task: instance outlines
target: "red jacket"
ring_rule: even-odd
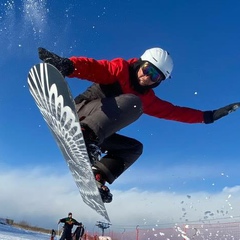
[[[139,60],[135,58],[127,60],[127,61],[121,58],[117,58],[110,61],[106,60],[96,60],[91,58],[81,57],[71,57],[70,60],[74,63],[75,69],[73,73],[69,77],[73,78],[74,77],[84,79],[100,84],[111,84],[115,82],[119,83],[122,89],[123,94],[131,93],[137,95],[141,99],[144,113],[153,116],[160,118],[177,121],[188,123],[204,123],[203,115],[203,111],[198,110],[185,107],[176,106],[172,104],[157,97],[151,88],[147,93],[141,94],[135,91],[131,86],[129,76],[129,65]]]

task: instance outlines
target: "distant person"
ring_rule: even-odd
[[[82,223],[80,223],[80,224],[75,230],[73,234],[73,238],[76,240],[81,240],[83,235],[85,231],[84,227]]]
[[[61,236],[60,240],[72,240],[72,229],[74,225],[80,225],[80,223],[76,220],[73,218],[72,217],[72,213],[70,213],[69,212],[68,217],[60,219],[58,223],[58,224],[63,223],[64,223],[63,231]]]
[[[112,60],[97,60],[83,56],[79,57],[74,56],[69,58],[63,58],[43,48],[38,49],[40,59],[55,66],[63,75],[72,78],[85,79],[94,82],[87,90],[76,97],[75,100],[76,108],[92,165],[93,172],[99,188],[99,191],[104,202],[112,202],[112,195],[109,189],[105,184],[107,181],[110,185],[139,158],[143,150],[143,145],[135,139],[118,134],[117,132],[136,121],[143,113],[155,117],[162,119],[177,121],[190,124],[195,123],[203,123],[207,124],[212,123],[234,111],[240,106],[239,102],[231,104],[215,110],[208,111],[204,111],[186,107],[181,107],[161,99],[155,95],[154,89],[171,77],[173,66],[173,61],[169,53],[165,50],[158,47],[148,49],[142,54],[140,58],[132,58],[128,60],[120,58],[116,58]],[[164,141],[159,132],[159,141],[152,143],[156,148],[161,148],[161,141]],[[98,162],[98,153],[101,151],[95,151],[99,147],[104,155]],[[149,122],[145,122],[143,128],[147,128]],[[161,176],[161,169],[157,169],[157,170]],[[188,65],[185,68],[187,74]],[[185,88],[188,86],[181,86]]]
[[[49,239],[53,240],[54,240],[54,239],[56,235],[56,233],[54,229],[52,229],[51,234],[51,238]]]

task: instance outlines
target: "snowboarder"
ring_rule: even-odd
[[[72,213],[70,213],[69,212],[68,217],[60,219],[58,223],[58,224],[63,223],[64,223],[63,231],[61,236],[60,240],[72,240],[72,229],[74,225],[78,225],[78,226],[82,223],[80,223],[76,220],[73,218],[72,217]]]
[[[75,236],[75,240],[81,240],[85,230],[83,225],[81,222],[80,224],[75,230],[73,234],[73,239]]]
[[[39,57],[41,60],[54,66],[65,76],[72,78],[77,78],[89,80],[94,83],[87,90],[75,98],[76,107],[81,124],[85,140],[93,166],[93,170],[103,201],[109,203],[112,199],[109,188],[104,184],[107,182],[111,184],[127,169],[139,158],[142,153],[143,147],[142,143],[134,139],[119,134],[116,132],[127,126],[135,121],[144,113],[155,117],[187,123],[202,123],[209,124],[229,114],[240,106],[240,101],[212,111],[203,111],[186,107],[177,106],[161,99],[156,96],[153,89],[170,77],[173,69],[173,62],[171,57],[168,52],[161,48],[155,48],[147,49],[140,58],[134,58],[127,60],[121,58],[117,58],[112,60],[96,60],[92,58],[82,57],[77,57],[63,58],[43,48],[38,49]],[[107,153],[98,162],[98,146],[102,153]]]

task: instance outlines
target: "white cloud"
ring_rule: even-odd
[[[181,191],[200,191],[205,190],[213,192],[219,191],[226,186],[232,187],[238,183],[238,166],[232,167],[225,164],[220,163],[216,166],[215,164],[211,164],[203,165],[203,163],[189,164],[178,164],[174,163],[172,166],[168,165],[164,165],[160,163],[156,164],[152,164],[148,166],[140,165],[134,165],[121,176],[114,184],[114,186],[121,189],[129,186],[133,187],[137,186],[143,189],[160,191],[163,190],[168,190],[180,192]]]
[[[91,227],[98,221],[104,220],[92,210],[84,204],[70,174],[57,173],[54,169],[43,168],[27,169],[9,169],[1,167],[0,174],[0,204],[1,208],[0,217],[6,217],[14,219],[16,221],[26,221],[34,225],[51,228],[56,228],[58,219],[66,216],[69,211],[73,212],[75,218],[80,221]],[[128,225],[145,225],[182,222],[190,221],[229,218],[238,216],[240,195],[240,186],[236,186],[231,188],[227,187],[220,192],[216,193],[199,192],[181,193],[177,193],[169,191],[144,191],[139,188],[134,188],[123,191],[116,189],[113,184],[111,187],[114,198],[113,203],[106,205],[113,226]]]

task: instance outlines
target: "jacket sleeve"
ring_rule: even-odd
[[[80,223],[76,220],[74,218],[74,223],[73,221],[74,225],[80,225]]]
[[[154,92],[152,91],[148,93],[146,97],[145,95],[145,99],[143,102],[143,112],[149,115],[164,119],[182,122],[187,123],[204,123],[204,112],[200,110],[190,108],[186,107],[182,107],[174,105],[172,103],[162,100],[155,96]]]
[[[67,77],[73,78],[74,77],[89,80],[89,81],[101,84],[111,84],[117,81],[119,76],[121,73],[125,64],[128,64],[122,59],[115,59],[110,61],[106,60],[96,60],[92,58],[80,57],[71,57],[70,59],[74,64],[75,69],[73,73]]]
[[[61,223],[65,223],[66,222],[66,218],[63,218],[59,220],[59,224],[61,221]]]

